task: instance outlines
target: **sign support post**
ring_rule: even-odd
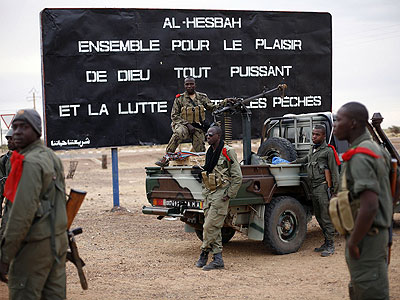
[[[112,171],[113,191],[113,204],[114,208],[116,208],[120,206],[119,199],[119,185],[118,166],[118,148],[113,147],[112,149],[111,147],[112,161]]]

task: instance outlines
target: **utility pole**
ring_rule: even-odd
[[[27,97],[28,101],[33,101],[33,107],[36,111],[36,95],[37,91],[34,87],[28,92],[31,93],[32,93],[32,97]]]

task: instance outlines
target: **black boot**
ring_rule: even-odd
[[[323,251],[322,251],[321,255],[322,257],[326,257],[334,254],[335,249],[334,242],[333,240],[328,240],[327,243],[326,249]]]
[[[161,167],[165,167],[169,165],[169,160],[168,158],[164,156],[164,157],[159,160],[160,161],[155,162],[155,164]]]
[[[208,258],[208,252],[204,251],[202,251],[200,255],[199,259],[196,263],[196,267],[201,268],[207,264]]]
[[[314,248],[314,252],[322,252],[326,249],[327,245],[328,240],[327,242],[326,238],[324,242],[320,247],[316,248]]]
[[[224,263],[222,257],[222,253],[218,253],[213,255],[213,260],[207,265],[203,267],[203,270],[207,271],[215,269],[220,269],[224,268]]]

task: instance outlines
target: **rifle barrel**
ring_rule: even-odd
[[[213,115],[215,115],[234,109],[238,108],[237,107],[245,105],[249,103],[253,100],[257,99],[271,93],[276,91],[277,90],[283,90],[287,87],[286,84],[281,84],[276,87],[270,90],[263,90],[263,92],[259,94],[255,95],[239,101],[234,104],[231,106],[226,106],[213,112]]]

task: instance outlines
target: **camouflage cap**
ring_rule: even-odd
[[[41,118],[39,114],[36,110],[32,109],[22,109],[17,112],[17,113],[12,122],[18,121],[16,120],[24,121],[30,124],[35,131],[41,136],[42,128],[41,122]]]
[[[13,129],[11,129],[13,128],[9,129],[5,136],[7,138],[8,137],[12,137],[13,133]]]

